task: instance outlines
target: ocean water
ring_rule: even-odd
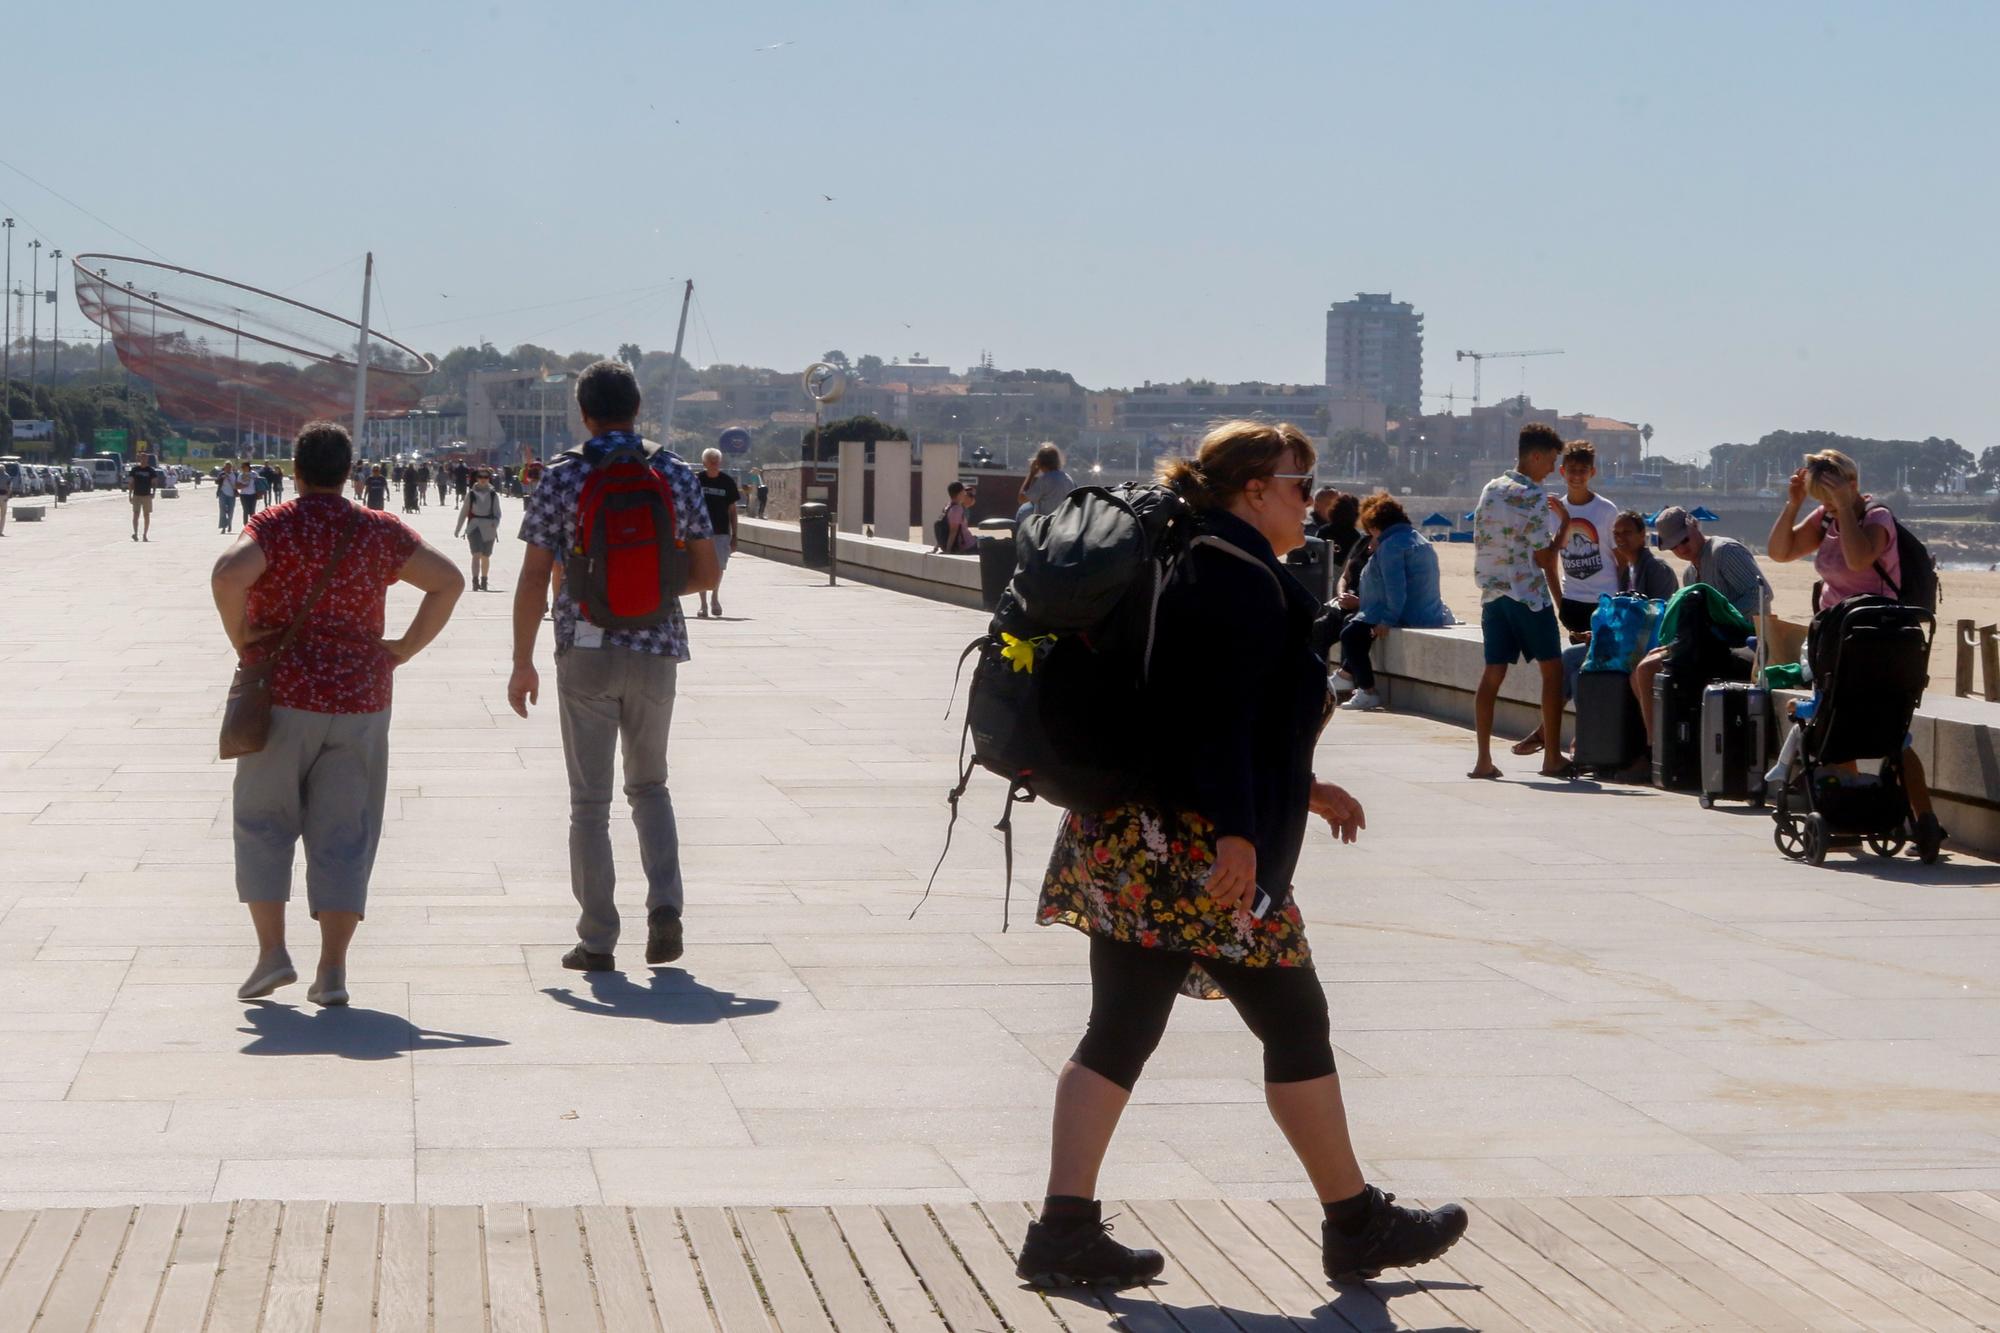
[[[1984,572],[2000,569],[2000,563],[1988,560],[1949,560],[1938,562],[1939,571],[1976,572]]]

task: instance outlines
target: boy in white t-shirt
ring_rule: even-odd
[[[1565,444],[1559,466],[1568,490],[1558,509],[1563,521],[1556,545],[1562,573],[1558,620],[1574,641],[1587,634],[1600,594],[1618,593],[1617,567],[1613,555],[1612,529],[1618,512],[1616,504],[1590,490],[1595,471],[1595,447],[1587,440],[1575,440]]]

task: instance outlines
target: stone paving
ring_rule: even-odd
[[[944,717],[956,655],[981,616],[744,557],[728,572],[725,621],[694,623],[695,661],[683,672],[672,754],[690,901],[685,965],[648,972],[630,940],[622,973],[592,981],[556,966],[572,936],[564,844],[566,797],[545,635],[545,704],[525,723],[506,710],[507,618],[519,548],[503,541],[493,594],[469,594],[439,644],[399,674],[387,833],[351,970],[352,1010],[316,1011],[295,987],[260,1005],[233,1000],[254,946],[230,883],[229,766],[212,757],[229,656],[208,600],[205,572],[221,545],[209,491],[158,503],[151,544],[131,544],[118,496],[87,496],[0,543],[0,1208],[167,1204],[246,1198],[531,1205],[945,1204],[1038,1197],[1053,1079],[1087,1012],[1082,938],[1026,924],[1053,812],[1022,808],[1013,931],[1001,933],[998,783],[976,780],[938,891],[910,921],[940,843],[959,727]],[[1935,868],[1836,858],[1819,871],[1780,859],[1764,816],[1631,789],[1465,782],[1469,736],[1419,718],[1342,715],[1326,736],[1320,772],[1350,786],[1370,811],[1361,846],[1312,842],[1298,879],[1334,1021],[1356,1140],[1373,1178],[1405,1193],[1518,1196],[1996,1189],[2000,1178],[2000,866],[1958,853]],[[1261,1105],[1256,1047],[1226,1005],[1183,1004],[1115,1143],[1103,1192],[1133,1199],[1299,1197],[1306,1182]],[[639,900],[636,847],[614,817],[626,901]],[[451,550],[449,511],[429,508],[417,525]],[[293,953],[308,968],[314,948],[299,904]]]

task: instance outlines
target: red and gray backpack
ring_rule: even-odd
[[[635,629],[659,625],[670,618],[689,577],[689,553],[679,525],[676,501],[670,478],[652,465],[661,447],[630,436],[595,458],[578,497],[572,548],[565,556],[564,582],[584,619],[602,629]],[[587,454],[580,447],[563,453],[564,466],[581,465]]]

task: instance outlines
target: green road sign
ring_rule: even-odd
[[[100,428],[94,431],[94,448],[101,452],[129,452],[129,431],[122,428]]]

